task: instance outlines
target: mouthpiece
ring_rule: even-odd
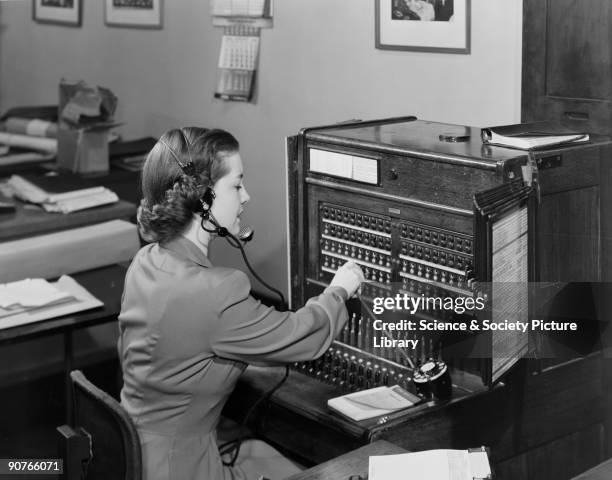
[[[248,242],[252,240],[254,236],[254,230],[251,226],[246,226],[241,228],[238,234],[238,238],[244,243]]]

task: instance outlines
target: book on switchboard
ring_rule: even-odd
[[[421,398],[411,393],[397,385],[391,387],[383,386],[356,392],[329,399],[327,403],[330,409],[354,421],[359,421],[392,413],[412,406],[420,402]]]
[[[534,150],[550,148],[560,146],[566,146],[588,142],[590,138],[588,133],[573,131],[552,122],[539,122],[530,124],[522,124],[502,126],[485,128],[481,129],[481,137],[483,143],[492,145],[525,150]]]
[[[489,480],[494,477],[489,458],[489,449],[485,447],[479,447],[465,450],[442,449],[400,454],[379,456],[370,456],[368,480],[383,480],[403,478],[414,478],[420,480]],[[405,472],[403,475],[397,472]]]

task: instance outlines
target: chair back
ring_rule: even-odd
[[[90,437],[91,457],[86,467],[86,480],[104,479],[131,480],[142,480],[142,462],[139,436],[131,419],[125,410],[114,398],[91,383],[80,370],[75,370],[70,373],[73,389],[74,412],[75,428],[83,430]]]

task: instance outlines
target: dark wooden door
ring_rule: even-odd
[[[608,0],[523,0],[523,61],[522,84],[522,121],[558,120],[580,130],[608,134],[612,133],[612,2]]]

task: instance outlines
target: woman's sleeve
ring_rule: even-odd
[[[320,295],[309,300],[305,306],[296,312],[280,312],[270,307],[265,306],[250,296],[250,283],[244,272],[234,271],[217,287],[218,320],[212,328],[210,340],[213,352],[218,356],[246,362],[268,361],[275,362],[291,362],[317,358],[327,350],[346,322],[348,316],[345,304],[347,293],[342,287],[329,287]]]

